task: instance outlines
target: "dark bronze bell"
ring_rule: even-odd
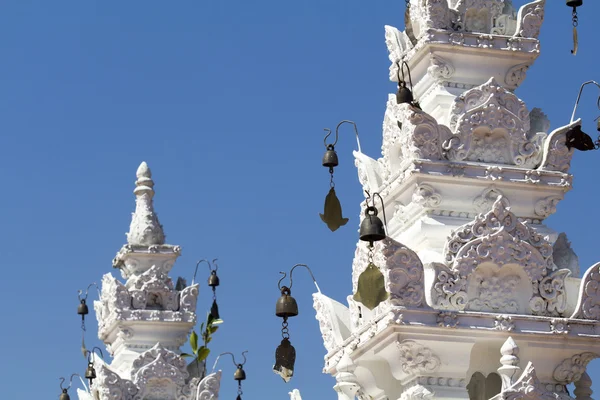
[[[291,295],[291,290],[284,285],[281,289],[281,297],[277,300],[276,307],[276,316],[284,318],[292,317],[298,315],[298,306],[296,301]]]
[[[360,240],[367,241],[372,245],[374,242],[382,240],[386,238],[386,236],[383,223],[379,217],[377,216],[378,212],[376,208],[372,206],[368,206],[365,212],[365,217],[361,223],[360,228]]]
[[[238,395],[236,398],[236,400],[242,400],[241,395]]]
[[[62,392],[60,396],[59,395],[59,400],[70,400],[70,397],[67,391],[67,389],[62,389]]]
[[[240,363],[237,367],[237,369],[234,374],[234,380],[238,381],[238,382],[246,379],[246,375],[242,365]]]
[[[578,125],[569,130],[566,134],[566,145],[568,149],[574,148],[578,150],[583,151],[594,150],[595,146],[593,141],[590,136],[585,133],[581,130],[581,126]]]
[[[219,278],[217,275],[215,270],[213,270],[210,275],[208,279],[208,286],[213,287],[213,288],[219,286],[220,282]]]
[[[211,307],[210,314],[212,318],[216,320],[220,319],[219,311],[217,301],[216,303],[216,299],[212,301],[214,302],[213,303]]]
[[[94,368],[92,363],[88,363],[88,366],[85,372],[85,378],[91,381],[96,378],[96,372]]]
[[[85,299],[82,299],[80,302],[79,307],[78,305],[77,313],[82,316],[82,318],[89,313],[89,310]]]
[[[405,82],[400,82],[398,86],[398,91],[396,95],[397,100],[397,104],[409,103],[413,104],[412,103],[414,99],[413,95],[410,89],[407,88]]]
[[[575,8],[583,5],[583,0],[566,0],[566,4],[568,7],[572,7]]]
[[[285,382],[289,382],[293,375],[296,353],[294,348],[291,344],[288,338],[284,338],[279,345],[276,350],[275,359],[275,364],[273,370],[276,374],[280,375]]]
[[[322,164],[325,167],[332,168],[338,166],[339,163],[337,154],[334,149],[334,146],[331,144],[327,146],[327,150],[323,157]]]

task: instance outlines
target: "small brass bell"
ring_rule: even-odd
[[[60,396],[59,395],[59,400],[70,400],[70,397],[67,391],[67,389],[62,389],[62,392]]]
[[[398,86],[398,91],[396,95],[397,103],[398,104],[408,103],[412,104],[412,103],[414,99],[413,95],[410,89],[408,89],[405,82],[400,82]]]
[[[92,363],[88,363],[88,366],[85,372],[85,378],[91,381],[90,382],[91,384],[92,380],[96,378],[96,373]]]
[[[337,154],[334,149],[334,145],[330,144],[328,146],[327,144],[327,149],[323,157],[322,164],[325,167],[332,168],[338,166],[339,163]]]
[[[276,374],[280,375],[285,382],[289,382],[293,376],[295,360],[296,356],[295,348],[291,344],[288,338],[284,338],[279,345],[276,350],[275,359],[276,357],[275,364],[273,370]]]
[[[82,318],[89,313],[89,310],[85,299],[81,299],[80,303],[77,310],[77,313],[82,316]]]
[[[234,380],[238,381],[238,382],[246,379],[246,375],[242,365],[240,363],[237,367],[237,369],[234,374]]]
[[[208,279],[208,286],[213,287],[213,288],[219,286],[220,282],[219,278],[215,270],[212,270],[210,275]]]
[[[291,295],[291,291],[288,287],[284,286],[281,289],[281,297],[277,300],[276,307],[276,316],[284,318],[292,317],[298,315],[298,306],[296,301]]]
[[[566,4],[568,7],[572,7],[575,8],[583,5],[583,0],[566,0]]]
[[[361,223],[360,228],[360,240],[370,242],[371,246],[375,242],[385,239],[386,235],[383,223],[379,217],[377,216],[378,212],[376,208],[372,206],[366,207],[365,217]]]
[[[566,134],[566,145],[568,149],[574,148],[581,151],[595,150],[595,145],[593,141],[590,136],[585,133],[581,130],[581,126],[578,125],[569,130]]]

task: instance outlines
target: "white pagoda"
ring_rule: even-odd
[[[386,25],[385,36],[390,58],[390,80],[398,81],[398,64],[407,62],[412,76],[412,92],[420,104],[398,103],[394,94],[389,96],[383,124],[382,156],[377,160],[355,151],[355,162],[363,189],[382,196],[387,214],[387,238],[375,243],[373,262],[383,275],[388,298],[371,310],[349,296],[346,306],[318,292],[314,296],[314,306],[326,350],[324,372],[334,377],[339,400],[477,399],[591,399],[591,381],[585,366],[600,354],[600,263],[589,268],[580,280],[579,262],[564,233],[555,232],[543,223],[573,185],[569,167],[574,150],[566,147],[566,134],[582,122],[577,121],[548,133],[549,120],[539,108],[530,109],[513,92],[526,78],[526,72],[540,54],[539,35],[544,16],[545,0],[536,0],[515,10],[510,0],[411,0],[405,32]],[[358,241],[352,268],[353,291],[357,291],[358,277],[368,266],[367,243]],[[291,399],[300,399],[299,391],[290,392]],[[566,385],[574,383],[575,393],[569,393]]]
[[[180,347],[185,344],[190,333],[196,322],[196,308],[199,284],[186,285],[181,279],[175,286],[169,274],[181,250],[179,246],[165,244],[165,235],[153,207],[154,185],[148,165],[144,162],[138,167],[135,191],[136,207],[127,236],[127,242],[117,254],[112,267],[119,268],[125,283],[121,282],[108,272],[103,278],[100,299],[94,303],[98,325],[98,335],[113,359],[109,366],[99,357],[91,357],[97,377],[87,390],[78,390],[79,400],[217,400],[220,386],[221,371],[208,374],[203,378],[190,376],[187,363],[180,355]]]

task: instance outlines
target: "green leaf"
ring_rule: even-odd
[[[204,361],[208,356],[210,352],[210,349],[209,349],[204,346],[202,346],[198,351],[197,359],[200,361]]]
[[[218,329],[220,327],[216,326],[212,326],[209,328],[209,332],[212,334],[215,333]]]
[[[195,356],[187,353],[181,353],[180,356],[184,358],[194,357]]]
[[[192,350],[194,354],[197,354],[198,350],[198,336],[196,332],[194,330],[190,336],[190,343]]]
[[[210,343],[212,339],[211,337],[207,337],[205,340],[205,344],[206,344]]]

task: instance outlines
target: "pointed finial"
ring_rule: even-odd
[[[154,186],[151,171],[146,162],[142,162],[138,168],[136,174],[137,178],[134,193],[136,196],[136,209],[132,216],[132,220],[127,238],[129,244],[150,246],[151,245],[161,245],[165,243],[165,236],[162,227],[159,222],[153,206]]]
[[[518,357],[519,352],[519,348],[513,339],[509,337],[502,346],[500,350],[502,356],[500,359],[501,366],[497,370],[501,377],[502,381],[502,391],[506,390],[512,386],[519,377],[521,372],[521,368],[518,365],[520,361]]]

